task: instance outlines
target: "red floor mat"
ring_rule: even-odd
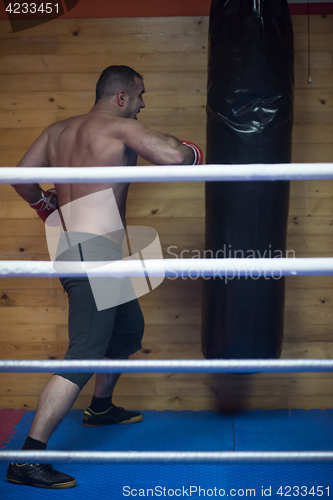
[[[6,443],[4,442],[11,432],[21,419],[26,412],[24,409],[20,410],[2,409],[0,412],[0,447],[3,448],[6,446]]]

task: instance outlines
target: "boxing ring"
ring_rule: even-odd
[[[37,182],[72,183],[115,182],[244,181],[308,180],[333,178],[333,163],[315,164],[241,165],[234,166],[226,165],[139,167],[92,167],[82,169],[70,168],[63,169],[51,168],[1,168],[0,173],[0,183],[20,184]],[[333,450],[309,451],[159,451],[15,451],[0,451],[0,462],[68,462],[105,464],[109,463],[126,464],[130,463],[157,464],[223,464],[284,463],[329,463],[333,472]],[[333,372],[333,360],[322,359],[290,360],[187,360],[143,361],[139,360],[119,361],[28,361],[0,360],[0,372],[34,373],[41,372],[100,372],[145,373],[149,372],[180,373],[238,373]],[[211,277],[246,276],[252,271],[254,277],[266,276],[333,275],[333,258],[228,259],[174,259],[145,261],[151,276],[182,276],[207,278]],[[1,261],[0,266],[0,277],[44,277],[87,276],[79,261],[70,271],[54,269],[52,262],[38,261]],[[117,269],[105,270],[99,261],[99,267],[90,271],[91,276],[107,277],[139,276],[142,271],[141,261],[120,261]]]

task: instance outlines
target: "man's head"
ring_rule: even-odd
[[[145,91],[142,76],[130,67],[126,66],[110,66],[103,71],[96,85],[96,98],[95,105],[99,102],[113,100],[119,106],[121,113],[124,117],[135,118],[137,114],[145,105],[142,96]]]

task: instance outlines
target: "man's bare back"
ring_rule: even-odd
[[[101,110],[93,110],[86,115],[77,116],[54,124],[48,129],[48,137],[47,154],[50,166],[59,168],[74,167],[81,168],[99,166],[136,166],[137,156],[135,152],[124,144],[117,136],[117,130],[124,118],[116,118]],[[126,201],[129,183],[83,183],[81,184],[55,184],[56,190],[60,207],[93,193],[112,188],[121,218],[125,226],[125,219]],[[85,210],[81,217],[72,222],[71,231],[90,232],[96,234],[104,234],[108,232],[104,224],[109,215],[104,212],[104,204],[94,207],[88,202]],[[85,207],[83,201],[80,207]]]
[[[193,164],[193,151],[175,138],[150,130],[137,120],[137,115],[144,106],[143,95],[145,91],[143,80],[135,77],[130,93],[122,90],[109,98],[97,101],[91,111],[85,115],[76,116],[53,124],[46,128],[29,149],[17,167],[26,167],[47,166],[61,168],[75,167],[80,168],[99,166],[135,166],[138,154],[152,164],[165,165]],[[126,200],[129,183],[76,183],[74,184],[56,184],[56,191],[60,208],[70,203],[94,193],[101,192],[101,201],[99,205],[82,202],[80,209],[71,217],[70,228],[63,228],[71,231],[86,232],[96,234],[105,234],[110,232],[110,218],[120,216],[125,227]],[[31,204],[37,201],[38,185],[16,185],[15,188],[22,197]],[[112,188],[118,209],[118,214],[110,213],[112,203],[103,203],[103,191]]]

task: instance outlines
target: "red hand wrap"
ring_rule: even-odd
[[[29,204],[37,213],[41,219],[45,222],[48,216],[56,210],[58,209],[58,200],[55,189],[51,189],[47,191],[41,191],[42,198],[37,202],[33,204]]]
[[[194,152],[195,156],[195,159],[193,165],[202,165],[203,161],[203,154],[201,150],[198,146],[191,142],[187,141],[182,141],[182,144],[186,145],[190,147],[191,147]]]

